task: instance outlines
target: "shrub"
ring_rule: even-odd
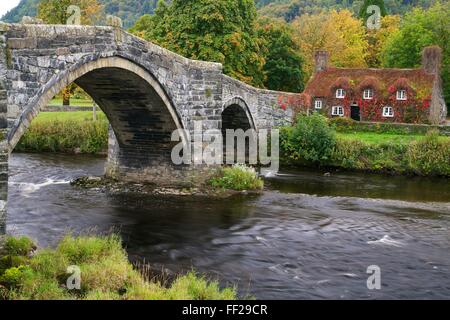
[[[191,272],[186,275],[180,277],[176,280],[168,291],[169,297],[173,300],[232,300],[236,299],[236,292],[234,288],[229,288],[222,291],[220,290],[218,282],[215,281],[209,282],[203,277],[199,277],[193,272]]]
[[[30,267],[26,266],[20,266],[18,267],[13,267],[4,271],[4,272],[0,277],[0,284],[8,288],[16,286],[20,286],[23,281],[28,277],[32,277],[32,270]]]
[[[61,279],[66,277],[67,266],[70,265],[66,256],[62,255],[61,253],[54,250],[47,249],[43,249],[37,254],[28,262],[31,267],[39,274],[46,278],[50,278]]]
[[[0,256],[0,275],[2,275],[5,271],[6,270],[13,267],[18,267],[27,263],[27,258],[22,256],[13,256],[8,255],[4,256]]]
[[[439,133],[436,131],[430,131],[424,139],[416,141],[410,144],[406,155],[409,167],[417,174],[426,175],[439,175],[450,176],[450,140],[442,141],[439,140]]]
[[[97,261],[80,265],[80,268],[82,272],[82,277],[81,288],[83,292],[97,291],[104,292],[118,292],[126,288],[129,283],[133,282],[133,278],[139,277],[138,273],[134,270],[132,266],[128,261],[126,255],[118,254],[114,254],[114,255],[103,258]]]
[[[406,169],[403,159],[407,145],[387,143],[375,144],[371,144],[357,140],[338,139],[337,143],[333,152],[331,165],[348,169],[353,169],[370,171],[393,172],[404,172]]]
[[[14,238],[16,237],[6,237],[5,241],[3,245],[3,250],[5,251],[6,255],[15,256],[27,256],[35,247],[35,246],[32,240],[26,237]]]
[[[213,177],[210,182],[213,187],[218,188],[240,191],[249,190],[259,190],[263,188],[264,184],[263,180],[259,178],[257,173],[254,168],[247,167],[247,166],[238,164],[231,167],[223,168],[216,177]]]
[[[121,258],[126,255],[126,254],[122,247],[120,238],[114,234],[102,237],[92,236],[77,237],[77,239],[70,235],[65,236],[58,246],[56,251],[66,257],[67,257],[69,263],[72,264],[79,265],[84,263],[97,262],[105,257],[118,256]]]
[[[290,153],[291,160],[300,160],[302,159],[313,163],[324,164],[330,160],[336,143],[336,136],[335,132],[325,117],[316,113],[310,116],[298,115],[297,122],[292,131],[282,133],[283,138],[287,135],[288,141],[280,143],[282,146],[287,147],[286,151]]]

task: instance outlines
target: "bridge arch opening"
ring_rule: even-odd
[[[106,174],[111,177],[124,180],[160,183],[156,179],[163,179],[168,182],[163,173],[169,171],[168,168],[172,166],[171,151],[176,142],[171,142],[171,135],[174,130],[183,128],[182,121],[161,84],[146,70],[134,63],[123,58],[113,57],[92,61],[63,72],[44,86],[45,90],[31,102],[10,131],[8,137],[9,146],[12,151],[33,120],[38,114],[43,106],[47,106],[51,99],[65,87],[73,82],[81,87],[95,102],[104,113],[110,124],[108,150],[108,158],[106,166]]]
[[[225,160],[231,156],[227,151],[227,143],[234,143],[235,148],[234,151],[234,156],[236,162],[237,160],[237,149],[238,143],[236,138],[232,141],[227,141],[227,130],[237,130],[241,129],[245,132],[251,129],[256,130],[254,122],[249,109],[247,105],[243,99],[239,98],[234,98],[226,103],[221,116],[222,124],[221,130],[222,132],[224,147],[224,156]],[[245,152],[246,162],[249,162],[249,154],[250,150],[249,146],[250,142],[250,138],[246,136]]]

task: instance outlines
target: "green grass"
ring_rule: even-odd
[[[93,105],[93,101],[89,99],[70,99],[70,105],[73,106],[81,106],[92,107]],[[63,105],[63,101],[62,98],[53,98],[49,103],[50,106],[61,106]]]
[[[117,235],[102,236],[90,236],[74,237],[68,234],[55,249],[42,249],[32,254],[32,249],[36,247],[26,238],[19,239],[8,237],[0,247],[0,299],[13,300],[236,300],[236,288],[220,288],[218,281],[211,281],[193,271],[183,276],[178,276],[170,285],[153,280],[149,281],[147,275],[136,269],[129,263],[128,258],[120,239]],[[67,272],[69,266],[77,266],[81,272],[80,277],[80,289],[71,290],[66,286],[67,280],[72,274]]]
[[[255,190],[259,190],[263,189],[264,184],[263,180],[259,178],[257,173],[256,173],[255,169],[248,167],[244,165],[236,165],[224,168],[220,170],[219,174],[211,179],[210,184],[215,188],[233,190],[238,191]]]
[[[89,122],[93,121],[93,111],[76,111],[74,112],[42,112],[33,120],[32,124],[37,123],[44,122],[46,123],[54,121],[74,121]],[[107,119],[104,113],[100,111],[97,111],[97,120],[107,120]]]
[[[93,121],[93,117],[92,112],[86,111],[78,112],[42,112],[33,120],[30,127],[21,139],[16,147],[16,151],[29,152],[55,152],[74,153],[72,152],[93,154],[107,151],[108,139],[108,122],[106,116],[101,112],[97,112],[97,121]]]
[[[384,144],[388,143],[392,144],[408,144],[414,141],[419,141],[424,139],[426,135],[413,135],[381,133],[365,132],[355,132],[353,133],[337,133],[337,138],[344,140],[356,140],[370,144]],[[450,141],[450,137],[439,136],[439,141]]]

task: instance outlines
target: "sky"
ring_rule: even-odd
[[[0,0],[0,17],[1,17],[10,10],[19,4],[20,0]]]

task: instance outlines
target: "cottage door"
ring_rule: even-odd
[[[361,120],[360,113],[360,107],[357,105],[352,105],[351,108],[351,118],[354,120],[359,121]]]

